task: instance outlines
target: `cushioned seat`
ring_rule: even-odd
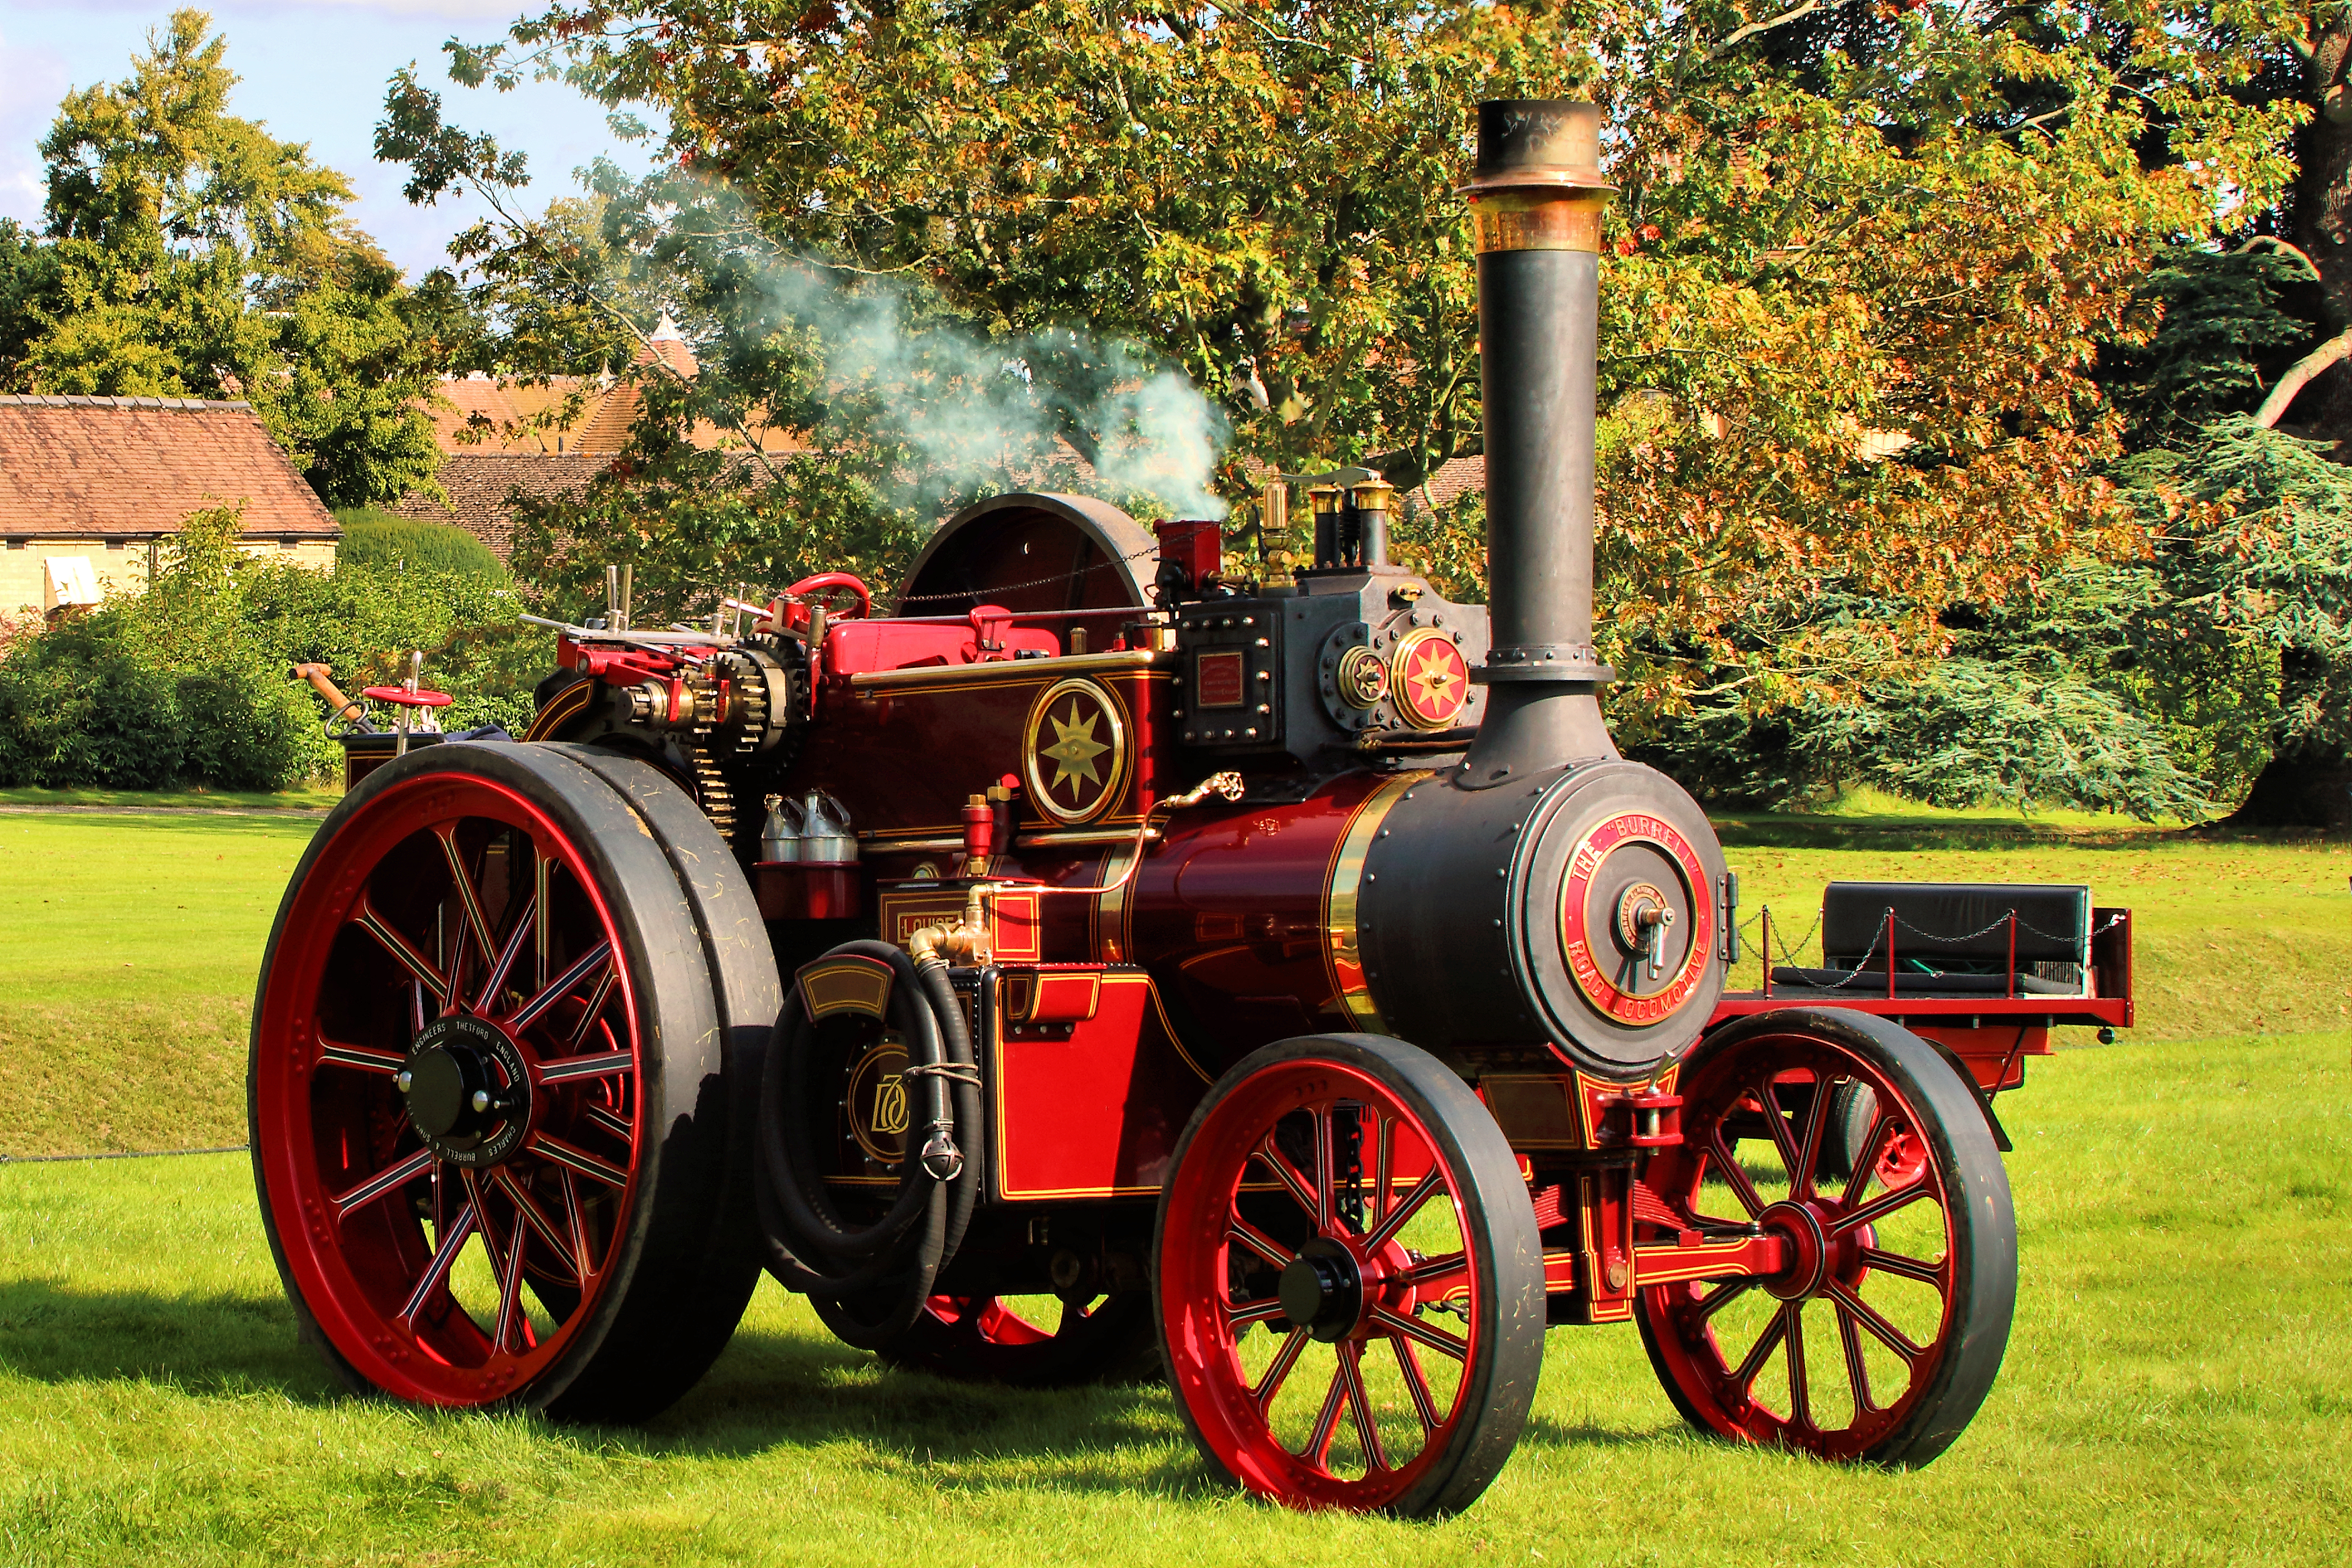
[[[1900,996],[2086,995],[2092,904],[2085,885],[1840,882],[1825,889],[1821,919],[1822,967],[1776,967],[1772,983],[1855,995],[1885,994],[1891,941],[1895,991]]]

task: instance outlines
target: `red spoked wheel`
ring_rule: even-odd
[[[1139,1291],[1080,1300],[1045,1295],[933,1296],[910,1328],[880,1353],[891,1364],[961,1380],[1034,1387],[1063,1386],[1091,1382],[1137,1383],[1158,1374],[1159,1359],[1149,1298]]]
[[[1527,1188],[1503,1134],[1460,1079],[1426,1052],[1381,1036],[1336,1035],[1283,1041],[1251,1054],[1211,1090],[1182,1134],[1158,1219],[1155,1301],[1169,1375],[1190,1428],[1212,1462],[1250,1490],[1293,1507],[1382,1511],[1411,1518],[1454,1511],[1476,1499],[1507,1459],[1529,1409],[1541,1361],[1544,1303],[1539,1240]]]
[[[571,1417],[633,1418],[665,1406],[698,1377],[726,1338],[704,1319],[740,1312],[745,1291],[715,1291],[704,1266],[727,1158],[723,1037],[691,908],[656,841],[614,789],[547,747],[457,743],[411,755],[372,774],[320,829],[279,909],[257,1001],[248,1083],[253,1155],[266,1225],[289,1291],[348,1381],[417,1403],[467,1407],[512,1399]]]
[[[2000,1156],[1972,1092],[1928,1043],[1889,1021],[1864,1015],[1813,1011],[1758,1016],[1709,1037],[1682,1080],[1684,1145],[1657,1155],[1644,1177],[1671,1207],[1707,1232],[1758,1231],[1781,1239],[1788,1264],[1773,1277],[1662,1284],[1642,1291],[1637,1314],[1654,1368],[1677,1408],[1696,1426],[1730,1438],[1783,1446],[1829,1458],[1916,1466],[1936,1458],[1965,1427],[1990,1389],[2004,1353],[2016,1294],[2016,1239],[2011,1198]],[[1867,1127],[1844,1176],[1822,1170],[1842,1103],[1866,1106]]]

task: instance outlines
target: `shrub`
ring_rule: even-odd
[[[103,610],[15,644],[0,666],[0,785],[74,788],[160,789],[168,786],[181,770],[183,726],[171,683],[132,657],[124,639],[126,616],[117,611]]]
[[[186,777],[220,789],[272,791],[284,789],[318,771],[324,736],[305,698],[282,679],[275,680],[257,666],[237,669],[212,669],[180,676],[173,692],[182,723],[182,773]]]

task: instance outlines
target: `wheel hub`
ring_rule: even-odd
[[[1758,1218],[1758,1224],[1779,1235],[1787,1242],[1790,1262],[1787,1270],[1762,1281],[1767,1291],[1778,1299],[1790,1301],[1820,1293],[1827,1275],[1832,1248],[1827,1230],[1811,1206],[1794,1201],[1771,1204]]]
[[[489,1021],[465,1014],[436,1019],[417,1036],[395,1077],[411,1123],[422,1141],[437,1157],[464,1167],[479,1168],[499,1163],[517,1147],[529,1123],[530,1103],[529,1070],[520,1051],[511,1038]]]
[[[1304,1327],[1317,1341],[1334,1342],[1349,1337],[1364,1312],[1363,1275],[1347,1248],[1326,1237],[1310,1239],[1283,1270],[1279,1280],[1278,1295],[1285,1317],[1294,1325]]]

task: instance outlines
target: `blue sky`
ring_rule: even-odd
[[[442,261],[447,238],[478,215],[469,202],[414,209],[400,197],[401,171],[373,159],[373,133],[388,77],[413,59],[444,92],[449,119],[530,154],[532,206],[578,190],[572,172],[603,153],[638,169],[645,155],[611,136],[599,108],[558,84],[530,84],[510,94],[460,89],[446,82],[438,46],[452,34],[478,42],[494,37],[523,6],[514,0],[215,0],[205,8],[228,39],[227,64],[244,78],[230,101],[233,113],[266,122],[279,138],[309,142],[314,158],[346,173],[359,193],[353,216],[412,277]],[[0,214],[37,225],[43,194],[37,144],[68,89],[127,77],[130,61],[173,7],[149,0],[0,0]]]

